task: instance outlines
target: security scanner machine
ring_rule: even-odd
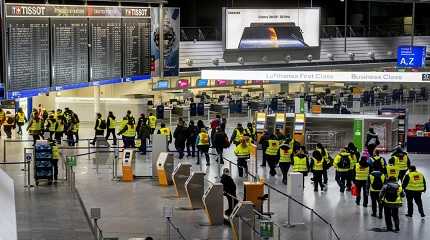
[[[208,218],[210,226],[211,225],[222,225],[224,222],[224,218],[223,195],[223,185],[220,183],[215,183],[211,185],[210,185],[207,190],[204,194],[202,199],[204,206],[205,212]]]
[[[255,216],[253,203],[249,201],[240,201],[233,210],[229,218],[230,223],[232,230],[232,235],[234,240],[250,240],[254,239]]]
[[[172,177],[176,192],[178,198],[183,198],[187,197],[187,191],[186,193],[185,183],[189,177],[191,172],[191,167],[193,166],[189,163],[179,163],[173,172]]]
[[[290,171],[288,174],[287,194],[292,197],[299,202],[303,202],[303,196],[304,192],[303,185],[303,177],[302,173],[292,172]],[[287,205],[288,217],[289,215],[287,225],[291,226],[304,223],[303,216],[303,207],[296,202],[288,198]]]
[[[157,162],[157,168],[158,178],[160,186],[165,186],[172,185],[173,183],[172,175],[174,168],[174,158],[173,153],[163,152],[161,154],[160,152]]]
[[[133,149],[124,149],[123,153],[122,164],[122,176],[121,180],[124,181],[128,182],[133,181],[134,177],[135,161],[135,150]]]
[[[190,202],[191,209],[200,209],[204,207],[202,199],[204,192],[204,180],[205,172],[199,171],[195,172],[193,172],[187,180],[185,184],[185,186],[188,198]]]
[[[244,186],[244,200],[252,202],[254,205],[256,210],[262,212],[263,208],[264,187],[264,183],[262,182],[251,182],[245,181],[247,182],[243,182]]]
[[[163,152],[168,152],[167,143],[167,137],[163,135],[159,134],[153,134],[152,137],[152,177],[157,177],[158,175],[158,163],[157,165],[159,154]]]
[[[293,136],[296,141],[303,145],[305,142],[305,114],[301,113],[296,113],[295,115],[294,128],[293,132],[294,136]]]

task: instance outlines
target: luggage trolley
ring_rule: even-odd
[[[44,140],[38,140],[35,145],[35,152],[34,173],[35,183],[37,187],[39,185],[39,181],[40,179],[44,179],[48,180],[48,184],[51,184],[53,179],[53,175],[52,154],[52,148],[48,141]]]

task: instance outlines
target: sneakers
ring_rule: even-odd
[[[413,218],[412,217],[412,215],[406,214],[404,215],[407,217]]]
[[[374,214],[371,214],[372,217],[376,217],[376,214],[372,213]]]
[[[425,214],[421,214],[421,218],[425,218],[427,216]]]

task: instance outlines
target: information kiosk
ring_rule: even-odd
[[[304,145],[305,141],[305,114],[303,113],[297,113],[295,114],[294,131],[294,139],[302,145]]]

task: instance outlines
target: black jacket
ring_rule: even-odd
[[[223,174],[220,181],[223,185],[223,188],[224,192],[234,196],[236,195],[236,185],[231,177],[231,176]]]
[[[225,142],[226,140],[226,138],[228,142],[228,138],[226,134],[227,133],[221,132],[216,132],[214,135],[213,146],[216,148],[224,148]]]
[[[182,126],[177,126],[174,132],[173,136],[175,139],[175,147],[185,148],[185,143],[187,139],[188,131],[186,127]]]
[[[196,142],[197,136],[199,132],[199,128],[198,127],[194,125],[190,125],[189,127],[188,125],[187,132],[187,141],[192,144],[194,144]]]

